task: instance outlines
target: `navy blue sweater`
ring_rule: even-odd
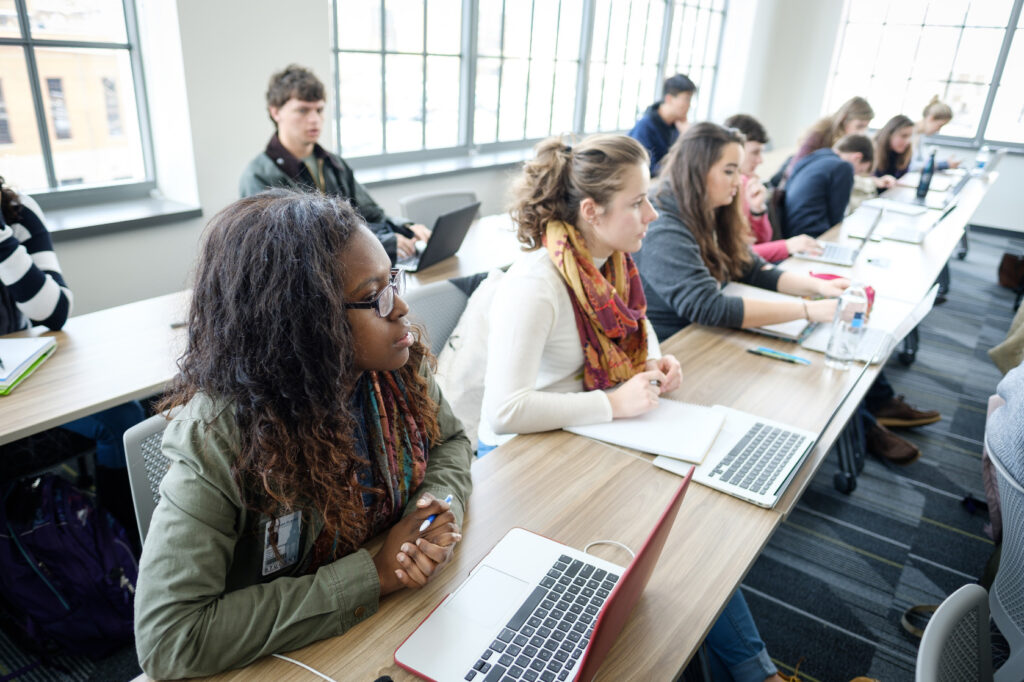
[[[674,125],[667,124],[658,113],[660,102],[651,105],[627,134],[641,143],[648,151],[650,155],[650,173],[653,178],[657,174],[661,161],[680,134]]]
[[[824,148],[811,153],[797,162],[786,185],[784,202],[785,214],[783,230],[784,237],[788,238],[798,234],[806,234],[816,237],[842,221],[853,189],[853,166],[839,157],[831,148]]]

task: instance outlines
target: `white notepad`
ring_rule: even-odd
[[[707,407],[682,402],[662,397],[657,407],[644,415],[599,424],[565,427],[567,431],[598,440],[652,454],[660,455],[696,464],[701,463],[713,444],[725,420],[725,411],[719,407]]]

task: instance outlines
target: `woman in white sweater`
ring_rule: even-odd
[[[661,356],[654,330],[646,317],[646,297],[632,258],[657,214],[647,198],[649,176],[647,151],[630,137],[598,134],[571,148],[555,137],[538,144],[536,158],[527,163],[514,189],[512,215],[527,251],[504,276],[492,302],[479,453],[483,454],[515,433],[534,432],[639,415],[655,407],[660,393],[677,389],[682,382],[681,364],[672,356]],[[741,594],[736,592],[706,639],[717,679],[739,682],[784,682],[771,661]]]
[[[570,148],[554,137],[537,145],[536,158],[527,163],[515,187],[512,216],[527,251],[503,277],[491,309],[488,355],[480,435],[482,453],[517,433],[536,432],[642,414],[655,407],[659,393],[676,389],[681,383],[681,368],[675,357],[661,356],[655,334],[646,318],[646,303],[630,253],[638,250],[648,225],[657,215],[646,197],[649,180],[647,152],[636,141],[622,135],[595,135]]]

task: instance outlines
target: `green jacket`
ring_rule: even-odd
[[[377,612],[380,586],[371,555],[364,548],[321,567],[312,575],[300,575],[324,522],[303,512],[299,561],[264,578],[264,524],[269,520],[245,508],[230,471],[239,449],[239,435],[230,404],[198,394],[166,428],[162,451],[172,462],[160,486],[161,499],[154,512],[145,542],[135,600],[135,633],[139,664],[151,678],[174,678],[205,675],[244,665],[272,653],[293,650],[319,640],[338,635]],[[462,427],[427,371],[431,396],[439,405],[440,441],[431,449],[424,481],[407,506],[406,513],[412,512],[420,493],[428,492],[440,499],[453,494],[452,510],[461,526],[471,485],[472,450]]]
[[[342,158],[315,144],[313,152],[322,171],[325,194],[347,199],[381,241],[393,263],[397,249],[395,233],[412,238],[412,233],[405,227],[410,221],[400,218],[390,218],[356,179],[352,170]],[[241,197],[248,197],[272,187],[279,187],[307,191],[315,191],[317,186],[306,164],[285,149],[275,133],[265,150],[248,164],[240,178],[239,191]]]

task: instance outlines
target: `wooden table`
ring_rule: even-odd
[[[70,318],[60,332],[49,332],[39,326],[10,336],[55,336],[58,346],[56,352],[11,394],[0,398],[0,445],[25,437],[130,400],[151,396],[160,392],[176,373],[176,360],[185,348],[185,330],[178,325],[186,319],[189,291],[182,291]],[[519,253],[508,215],[485,216],[474,224],[456,255],[408,278],[409,287],[505,266],[511,263]]]
[[[288,654],[338,680],[371,680],[387,674],[397,681],[417,679],[393,663],[393,651],[442,598],[461,583],[488,550],[510,527],[523,527],[580,549],[590,541],[611,538],[637,550],[679,484],[679,477],[650,465],[649,459],[561,431],[518,437],[472,465],[474,486],[464,528],[464,538],[451,565],[423,590],[399,592],[383,599],[378,613],[341,636],[322,641]],[[601,680],[668,680],[679,674],[780,521],[780,515],[697,485],[691,485],[651,581],[599,674]],[[214,677],[218,680],[274,679],[281,682],[310,680],[310,674],[289,663],[267,657],[246,668]],[[625,564],[630,558],[615,547],[599,546],[593,552],[610,561]]]

